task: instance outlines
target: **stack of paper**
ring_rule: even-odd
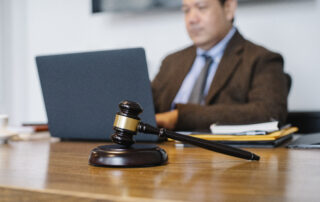
[[[267,134],[271,132],[278,131],[279,129],[278,125],[278,121],[270,121],[272,122],[259,123],[255,124],[239,125],[227,125],[211,124],[210,129],[213,134],[217,134],[221,135],[225,134],[232,135],[263,135]]]

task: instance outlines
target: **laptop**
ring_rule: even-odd
[[[138,102],[144,110],[140,116],[141,120],[152,125],[156,126],[153,101],[151,88],[146,61],[145,52],[143,48],[134,48],[130,49],[124,49],[76,53],[55,55],[37,56],[36,60],[48,121],[49,129],[52,136],[61,138],[63,140],[94,140],[111,141],[110,136],[114,133],[113,126],[115,116],[119,109],[118,104],[124,100],[128,100]],[[135,136],[135,140],[140,141],[158,141],[157,135],[143,134],[139,134]]]
[[[319,149],[320,147],[320,133],[313,133],[311,134],[303,135],[301,136],[297,139],[291,143],[287,145],[288,148],[301,149]]]

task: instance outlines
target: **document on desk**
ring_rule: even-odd
[[[211,124],[210,129],[213,134],[226,135],[265,135],[271,132],[278,131],[279,129],[278,125],[278,121],[273,121],[269,122],[259,123],[254,124],[236,125],[227,125]]]
[[[242,135],[222,134],[223,135],[215,134],[191,132],[178,132],[178,133],[195,137],[208,140],[217,141],[262,141],[275,140],[280,138],[294,133],[298,131],[298,127],[290,127],[272,132],[265,135]]]

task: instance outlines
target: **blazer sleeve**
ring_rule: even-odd
[[[284,123],[287,115],[287,98],[288,94],[287,79],[283,71],[283,58],[278,54],[270,52],[266,52],[257,59],[251,73],[250,89],[248,95],[248,101],[245,103],[228,104],[224,103],[220,103],[204,106],[192,104],[178,104],[177,107],[179,112],[178,121],[176,126],[176,130],[186,130],[209,129],[209,127],[212,123],[235,124],[245,124],[249,123],[270,121],[270,119],[275,119],[280,121],[280,123]]]

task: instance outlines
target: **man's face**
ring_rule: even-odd
[[[182,9],[185,15],[185,22],[188,33],[190,37],[196,46],[205,50],[207,50],[211,48],[224,38],[232,26],[232,19],[234,16],[235,8],[232,4],[234,0],[229,0],[223,5],[217,0],[183,0]],[[230,1],[231,2],[231,9],[230,6]]]

